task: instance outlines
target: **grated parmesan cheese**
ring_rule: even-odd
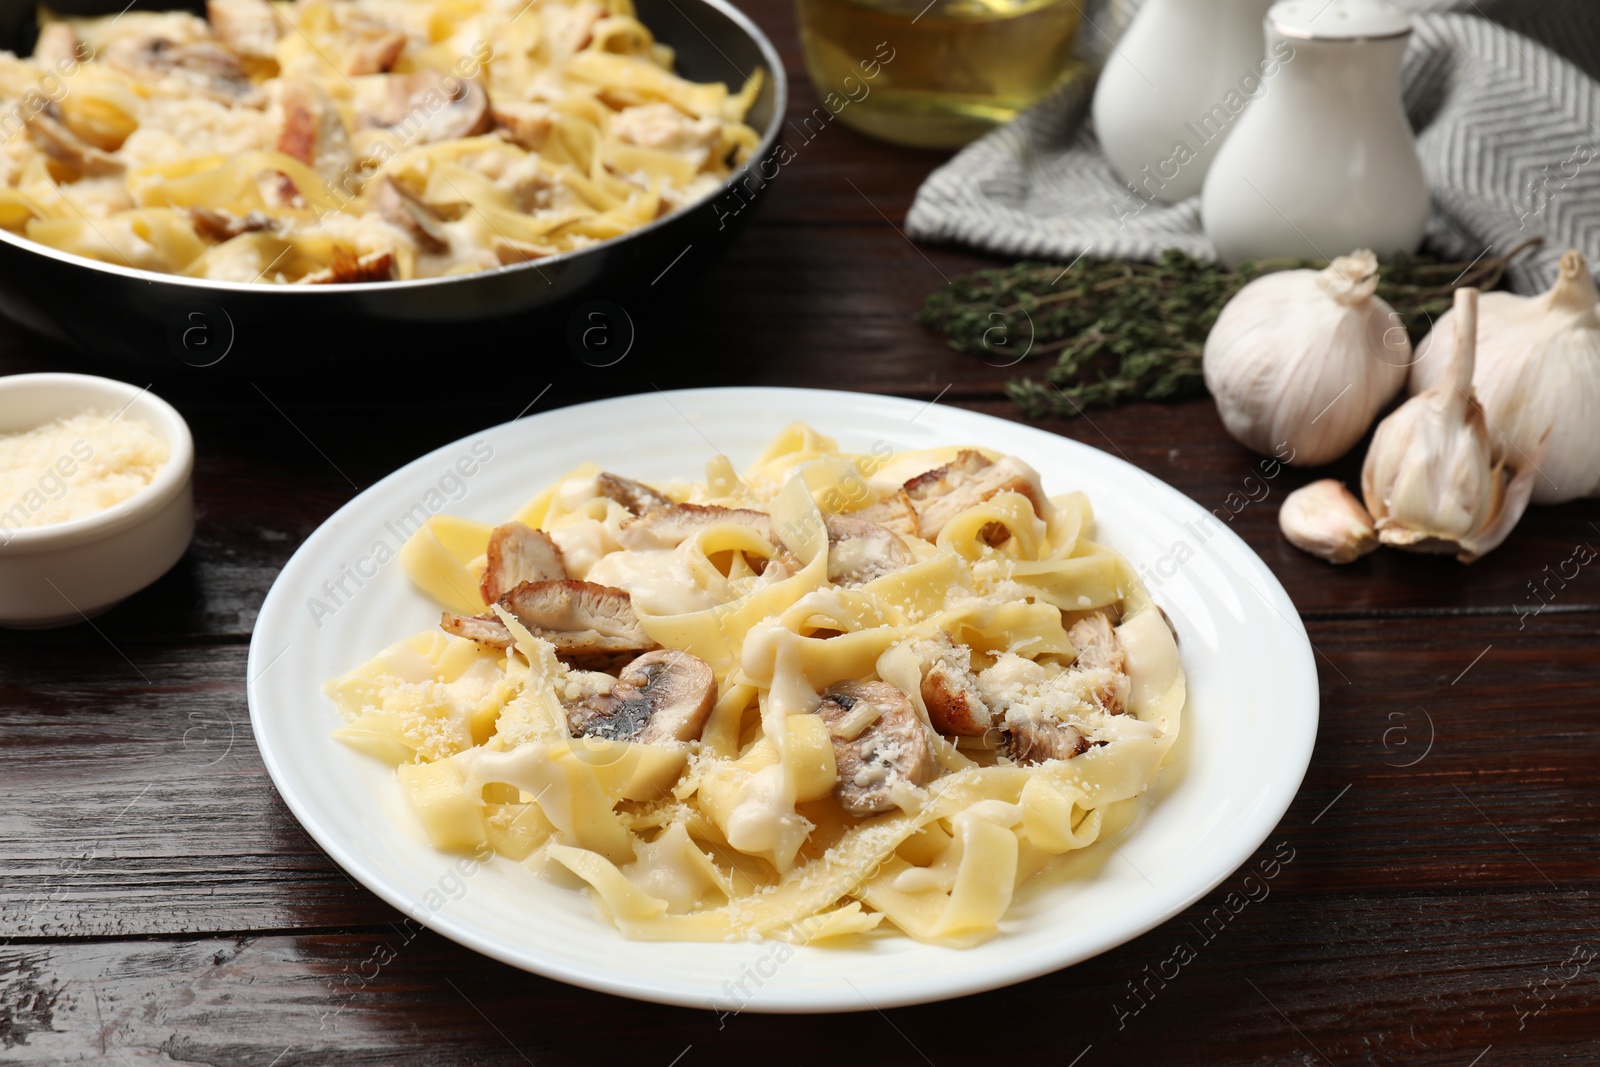
[[[82,518],[111,507],[148,487],[170,458],[170,444],[143,423],[90,411],[56,420],[29,431],[0,435],[0,533]]]
[[[1044,665],[1007,652],[999,657],[995,665],[977,674],[977,684],[987,704],[1009,717],[1035,721],[1085,719],[1102,710],[1094,697],[1095,690],[1114,681],[1114,672],[1108,669],[1065,669]]]

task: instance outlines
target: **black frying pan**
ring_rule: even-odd
[[[729,242],[764,186],[786,108],[787,82],[780,58],[759,27],[725,0],[635,0],[639,18],[677,54],[677,71],[692,81],[722,81],[735,90],[757,69],[765,72],[764,84],[746,120],[762,134],[758,150],[716,197],[589,248],[486,272],[412,281],[314,286],[252,285],[189,279],[104,263],[49,248],[0,229],[0,313],[68,345],[117,362],[202,366],[226,360],[227,369],[250,373],[373,365],[429,347],[453,363],[468,347],[524,340],[514,357],[541,362],[540,346],[559,344],[566,359],[565,326],[577,323],[581,346],[590,321],[605,332],[621,326],[584,311],[595,298],[614,300],[669,276],[680,282]],[[36,34],[36,0],[0,0],[0,47],[30,55]],[[68,16],[112,14],[124,8],[124,0],[53,0],[49,7]],[[191,0],[134,0],[138,9],[202,8]]]

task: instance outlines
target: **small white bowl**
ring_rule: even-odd
[[[185,554],[194,532],[192,476],[194,458],[192,437],[186,422],[171,405],[139,387],[101,377],[62,373],[38,373],[0,377],[0,434],[24,431],[90,409],[114,413],[126,409],[126,416],[143,422],[170,444],[170,458],[149,486],[111,507],[82,518],[38,526],[0,529],[0,627],[41,628],[74,624],[105,611],[163,576]],[[16,501],[0,501],[0,518]]]

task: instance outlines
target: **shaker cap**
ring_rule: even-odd
[[[1410,16],[1383,0],[1281,0],[1269,9],[1267,23],[1283,36],[1296,39],[1340,41],[1397,37],[1411,33],[1412,23]]]

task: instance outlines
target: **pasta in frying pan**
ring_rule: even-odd
[[[312,284],[420,278],[479,271],[570,251],[626,233],[711,194],[755,149],[759,137],[743,120],[761,85],[758,76],[740,88],[690,82],[673,73],[673,55],[637,19],[629,0],[209,0],[207,20],[182,12],[139,12],[89,20],[45,19],[31,59],[0,53],[0,225],[50,247],[125,266],[226,281]]]
[[[347,722],[334,736],[392,764],[433,845],[450,851],[485,848],[535,867],[562,866],[587,883],[601,912],[629,938],[712,941],[764,936],[811,942],[891,928],[923,942],[965,947],[995,934],[1018,887],[1053,861],[1110,833],[1155,780],[1178,732],[1186,688],[1172,632],[1122,558],[1092,540],[1093,513],[1081,492],[1047,498],[1036,473],[1019,460],[973,448],[851,454],[799,424],[782,432],[755,466],[739,471],[723,456],[709,462],[704,481],[650,486],[589,466],[565,476],[498,528],[436,515],[400,553],[410,578],[445,608],[440,629],[404,640],[326,687]]]

